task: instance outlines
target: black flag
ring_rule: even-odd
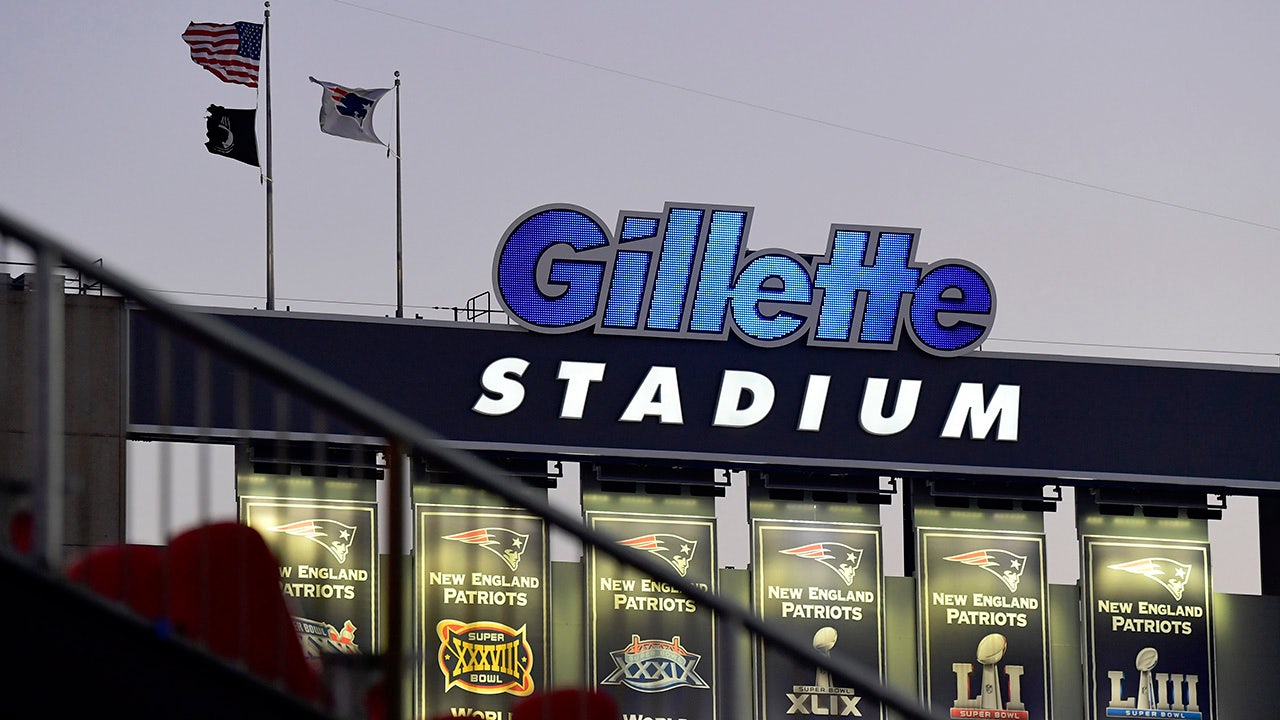
[[[208,107],[207,130],[208,141],[205,145],[209,152],[234,159],[253,166],[259,166],[256,139],[256,109],[229,109],[214,105]]]

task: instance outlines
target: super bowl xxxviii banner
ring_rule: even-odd
[[[479,491],[453,486],[415,487],[415,564],[418,640],[423,655],[418,674],[417,717],[479,717],[502,720],[510,717],[511,707],[523,697],[548,688],[550,648],[550,608],[548,535],[545,521],[525,510],[485,505]]]
[[[1084,623],[1088,717],[1095,720],[1103,718],[1174,718],[1188,720],[1212,720],[1215,716],[1212,604],[1208,544],[1198,542],[1083,535],[1082,540]]]
[[[305,651],[310,658],[326,653],[373,654],[378,650],[377,606],[377,539],[376,502],[243,495],[239,498],[241,521],[259,531],[279,563],[280,586],[295,614],[294,621]]]
[[[752,518],[752,604],[757,615],[788,635],[812,639],[813,647],[826,655],[843,658],[868,668],[883,680],[883,581],[879,527],[842,523]],[[819,716],[884,718],[884,708],[860,689],[834,680],[827,671],[797,661],[784,652],[757,639],[756,664],[759,717],[763,720]]]
[[[1043,533],[922,528],[918,530],[917,611],[922,697],[929,706],[954,718],[988,718],[1010,720],[1041,720],[1050,717],[1049,660],[1050,651]]]
[[[611,695],[618,702],[622,720],[717,720],[717,634],[715,613],[668,585],[591,547],[587,549],[589,685]],[[713,498],[644,496],[615,493],[584,494],[584,508],[587,525],[635,553],[642,553],[667,564],[682,578],[712,592],[718,591]],[[628,512],[611,509],[628,505],[628,499],[647,504],[647,512]]]

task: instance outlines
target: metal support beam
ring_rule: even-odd
[[[33,524],[32,553],[48,569],[56,571],[61,565],[63,551],[65,478],[65,360],[63,279],[52,271],[61,263],[56,251],[43,247],[38,254],[33,325],[30,335],[36,341],[27,346],[30,375],[35,381],[35,393],[31,404],[34,414],[31,439],[32,444]]]

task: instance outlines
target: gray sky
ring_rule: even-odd
[[[578,203],[612,223],[620,210],[658,211],[669,201],[753,206],[750,247],[820,252],[832,222],[921,227],[918,259],[961,258],[984,268],[995,286],[998,313],[987,349],[1270,365],[1280,364],[1280,286],[1273,278],[1280,261],[1280,95],[1275,90],[1280,4],[1269,1],[918,2],[420,2],[408,0],[277,0],[271,6],[270,51],[276,302],[279,309],[392,316],[395,310],[395,162],[382,147],[321,134],[317,118],[322,90],[308,76],[356,87],[389,87],[401,71],[405,314],[442,317],[432,306],[455,306],[490,288],[490,265],[499,236],[522,212],[546,203]],[[205,150],[205,107],[259,108],[259,142],[265,142],[265,93],[220,81],[192,62],[180,35],[189,22],[263,21],[261,2],[8,2],[0,13],[0,65],[8,70],[0,171],[0,206],[179,300],[196,304],[265,307],[267,203],[257,170]],[[384,140],[395,140],[395,96],[389,93],[375,111],[375,129]]]

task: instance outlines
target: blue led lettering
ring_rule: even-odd
[[[945,264],[933,268],[924,275],[914,295],[911,306],[911,327],[919,342],[930,347],[952,347],[961,349],[973,346],[984,336],[989,328],[990,315],[993,309],[993,299],[989,284],[979,270],[964,264]]]
[[[495,263],[494,278],[501,302],[514,318],[519,318],[546,332],[574,330],[595,318],[606,261],[552,259],[546,283],[538,275],[539,264],[544,254],[564,244],[577,252],[610,245],[609,236],[599,222],[582,210],[569,207],[557,207],[532,212],[513,225],[499,249]]]
[[[645,285],[652,256],[651,251],[619,250],[615,260],[602,327],[635,330],[638,326]],[[660,219],[654,217],[630,217],[624,216],[621,221],[620,243],[632,243],[656,237]]]
[[[703,209],[674,208],[669,211],[657,274],[646,326],[650,330],[677,331],[679,327],[686,298],[704,212]]]
[[[825,291],[825,298],[814,336],[816,340],[848,342],[854,327],[860,328],[857,344],[895,346],[898,340],[899,312],[902,294],[914,292],[921,270],[910,267],[914,234],[886,232],[880,233],[874,251],[870,250],[872,231],[843,229],[833,232],[829,262],[818,264],[814,284]],[[870,265],[863,260],[869,256],[873,259]]]
[[[647,276],[651,255],[645,252],[619,251],[616,258],[605,315],[602,324],[606,327],[635,329],[638,325],[645,277]]]
[[[756,340],[781,341],[803,328],[808,316],[780,309],[770,316],[761,309],[761,303],[774,303],[806,306],[811,302],[813,289],[805,265],[795,258],[780,254],[758,254],[750,260],[740,274],[732,302],[732,315],[737,327]]]
[[[729,301],[734,295],[734,268],[741,254],[740,250],[745,228],[746,212],[721,212],[712,213],[707,243],[700,270],[693,312],[690,323],[690,331],[699,333],[722,334],[725,330],[725,316]]]
[[[669,204],[661,214],[622,212],[614,236],[592,214],[576,206],[556,205],[532,210],[510,227],[495,257],[494,280],[499,301],[516,323],[538,332],[567,332],[595,324],[596,332],[715,339],[734,335],[755,346],[777,346],[807,336],[809,344],[888,349],[896,348],[903,331],[925,352],[946,357],[974,349],[991,331],[995,309],[995,293],[984,271],[964,261],[949,260],[930,265],[914,262],[918,229],[833,225],[825,256],[800,256],[784,250],[745,251],[752,208]]]

